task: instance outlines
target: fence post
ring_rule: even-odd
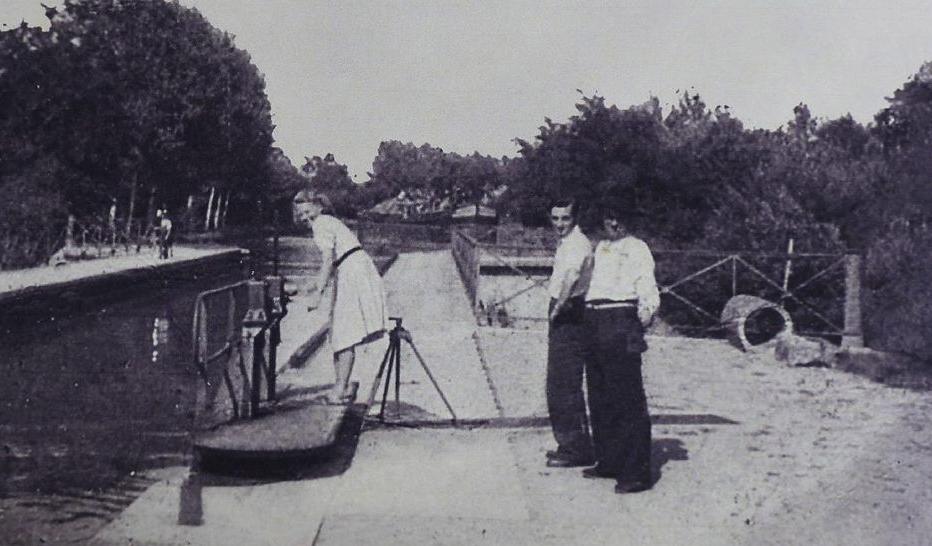
[[[862,324],[861,303],[861,256],[857,254],[846,254],[845,259],[845,292],[844,315],[844,330],[842,338],[842,347],[864,347]]]
[[[481,272],[482,248],[477,241],[473,241],[473,247],[474,264],[473,275],[474,283],[473,287],[472,308],[475,315],[475,313],[478,305],[480,293]]]

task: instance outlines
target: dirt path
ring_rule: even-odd
[[[600,489],[588,498],[601,500],[594,507],[579,499],[578,472],[549,471],[542,466],[542,450],[553,442],[546,428],[516,432],[513,439],[516,458],[525,475],[529,499],[550,499],[531,505],[538,518],[582,522],[561,528],[551,538],[610,545],[618,530],[600,503],[611,503],[618,516],[636,524],[623,532],[632,544],[857,544],[862,545],[929,544],[932,522],[926,515],[932,496],[932,433],[927,419],[932,407],[932,393],[891,388],[859,376],[824,368],[788,368],[769,355],[746,355],[724,342],[657,337],[651,339],[645,373],[654,426],[654,467],[659,479],[653,491],[628,499],[614,499]],[[545,409],[542,384],[536,390],[527,377],[543,378],[544,333],[483,329],[480,335],[488,366],[508,417],[539,416]],[[547,495],[576,486],[573,502],[555,502]],[[520,362],[519,343],[531,348]]]

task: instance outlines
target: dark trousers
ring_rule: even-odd
[[[610,309],[586,309],[584,327],[589,340],[586,372],[595,456],[601,469],[616,476],[619,483],[652,483],[650,463],[651,449],[651,425],[643,382],[641,353],[646,349],[643,328],[637,317],[636,308],[630,307]]]
[[[574,298],[569,301],[555,321],[551,322],[548,331],[548,352],[546,386],[546,397],[552,430],[560,452],[571,458],[581,458],[590,459],[592,455],[592,445],[590,437],[583,386],[584,359],[586,338],[583,328],[583,303],[581,298]],[[554,300],[550,301],[550,311],[553,307]]]

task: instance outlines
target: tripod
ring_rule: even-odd
[[[384,414],[390,386],[392,381],[392,374],[394,369],[394,386],[396,411],[398,410],[400,401],[401,341],[403,339],[407,342],[441,398],[455,423],[457,419],[455,413],[440,387],[413,342],[410,332],[402,327],[402,317],[388,317],[395,322],[395,326],[389,331],[389,345],[378,370],[367,401],[367,407],[371,407],[374,401],[383,376],[387,373],[381,400],[381,407],[378,415],[379,421],[384,423]]]

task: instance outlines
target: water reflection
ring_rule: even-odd
[[[131,470],[150,465],[152,455],[175,451],[181,458],[185,451],[185,435],[170,433],[188,431],[194,398],[195,373],[190,362],[190,328],[193,300],[200,291],[241,279],[240,267],[223,274],[213,273],[195,278],[165,278],[109,303],[81,302],[78,306],[53,308],[48,315],[14,317],[5,311],[0,332],[0,367],[6,379],[0,383],[0,455],[3,459],[0,492],[77,487],[99,487]]]
[[[170,275],[145,284],[122,282],[90,297],[67,292],[0,310],[0,466],[0,495],[22,491],[102,488],[137,469],[187,462],[197,376],[191,361],[191,324],[194,300],[199,292],[242,280],[249,271],[272,272],[262,264],[270,255],[265,240],[239,241],[257,260],[244,268],[234,263],[192,275]],[[317,259],[307,238],[290,238],[282,243],[282,261],[288,264],[286,274],[307,275],[314,268],[303,268]]]
[[[167,346],[169,343],[169,336],[170,322],[167,317],[156,317],[153,322],[152,337],[152,364],[158,363],[159,349],[160,346]]]

